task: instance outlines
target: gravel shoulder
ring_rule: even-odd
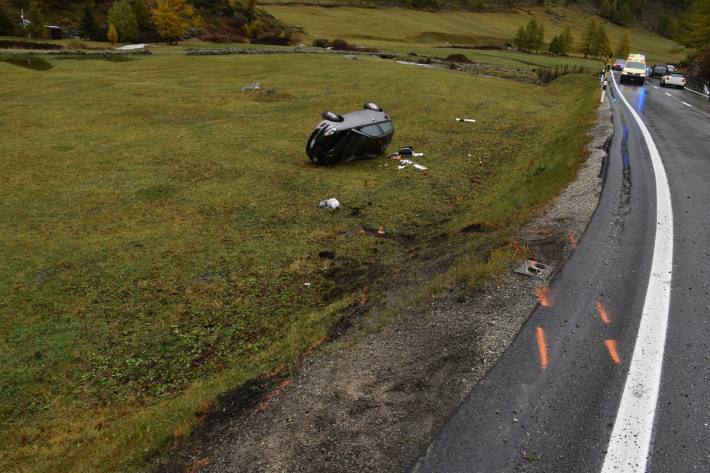
[[[509,272],[483,285],[465,298],[452,296],[440,299],[423,309],[404,314],[376,333],[365,333],[357,329],[346,331],[331,348],[323,349],[308,358],[292,378],[255,408],[256,401],[243,403],[241,408],[198,430],[185,447],[180,448],[158,471],[223,472],[348,472],[407,471],[425,450],[439,429],[508,347],[537,303],[534,290],[540,281]],[[559,196],[546,212],[522,229],[521,237],[537,260],[560,268],[573,249],[575,240],[581,237],[596,207],[602,186],[607,143],[613,131],[610,106],[606,103],[599,108],[597,124],[590,132],[589,158],[574,181]]]

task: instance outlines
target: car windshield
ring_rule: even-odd
[[[637,69],[645,69],[646,66],[642,63],[638,62],[630,62],[626,63],[626,68]]]
[[[685,76],[681,73],[676,72],[672,72],[671,75],[675,77],[683,77]]]

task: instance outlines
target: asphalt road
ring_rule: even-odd
[[[602,471],[671,473],[710,472],[710,241],[710,104],[707,99],[687,91],[661,88],[657,79],[649,79],[644,86],[628,85],[610,88],[615,128],[600,203],[578,247],[551,286],[548,306],[539,305],[505,354],[450,419],[413,470],[420,472],[598,472]],[[620,91],[648,129],[667,175],[673,217],[666,219],[671,232],[672,268],[663,274],[672,275],[669,310],[654,306],[654,294],[648,295],[649,282],[662,271],[651,272],[653,257],[659,260],[661,226],[657,219],[667,201],[655,175],[650,149],[642,130],[616,91]],[[616,464],[606,456],[608,451],[628,452],[628,445],[645,443],[634,433],[620,428],[621,405],[641,399],[650,397],[656,407],[643,414],[652,426],[648,455],[639,462],[627,458]],[[640,342],[635,354],[640,325],[658,324],[651,341],[664,348],[659,390],[625,385],[634,354],[636,369],[648,370],[651,386],[654,368],[637,364],[650,350]],[[643,423],[632,409],[634,422]]]

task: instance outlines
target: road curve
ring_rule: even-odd
[[[599,205],[576,251],[551,285],[551,307],[538,306],[519,333],[511,347],[447,422],[422,459],[412,468],[418,472],[600,472],[608,450],[636,342],[647,293],[656,237],[656,177],[646,142],[634,118],[618,97],[612,97],[615,132],[611,145],[604,188]],[[710,214],[703,204],[710,201],[710,105],[706,99],[687,91],[662,89],[656,80],[648,80],[644,86],[622,85],[620,91],[645,124],[656,145],[667,174],[673,212],[673,273],[663,362],[646,472],[710,471],[710,361],[710,267],[704,266],[710,259]],[[643,465],[617,466],[609,471],[643,471]]]

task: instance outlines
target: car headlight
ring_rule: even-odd
[[[328,129],[324,132],[324,136],[330,136],[334,134],[337,130],[338,129],[334,127]]]

